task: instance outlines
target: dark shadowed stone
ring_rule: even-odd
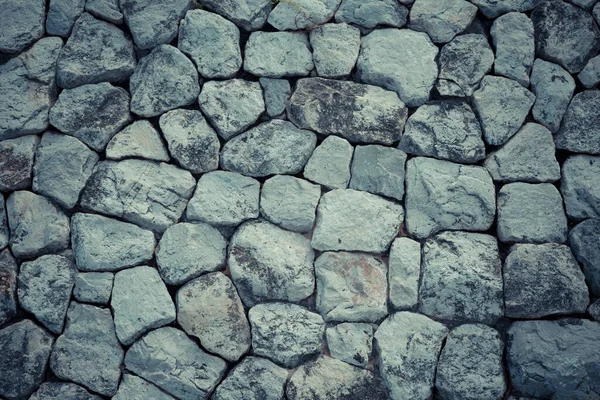
[[[50,111],[49,118],[51,124],[61,132],[75,137],[96,151],[102,151],[113,136],[125,126],[130,120],[129,106],[130,98],[128,93],[125,89],[113,86],[108,82],[85,85],[70,89],[66,89],[62,91],[56,103]]]
[[[0,330],[0,352],[2,356],[0,360],[0,395],[10,400],[27,398],[43,382],[51,349],[54,339],[52,335],[29,320],[26,319]]]
[[[111,400],[174,400],[174,398],[159,389],[158,387],[147,381],[134,375],[125,373],[120,384],[119,389],[115,395]]]
[[[134,122],[115,135],[107,145],[105,154],[107,159],[111,159],[120,160],[125,158],[134,157],[144,158],[157,161],[169,161],[170,157],[158,131],[154,128],[152,124],[146,120],[139,120]]]
[[[569,244],[573,253],[577,259],[582,265],[590,291],[596,296],[600,297],[600,219],[590,219],[577,224],[569,233]]]
[[[600,90],[586,90],[575,95],[570,103],[563,120],[562,126],[555,138],[556,148],[565,150],[593,154],[600,154]]]
[[[46,32],[48,35],[55,36],[68,37],[75,22],[84,11],[85,0],[50,0],[49,3],[48,13],[46,19]]]
[[[85,6],[85,10],[94,16],[105,20],[114,24],[123,24],[123,15],[120,10],[120,5],[119,7],[120,0],[86,0]]]
[[[375,86],[320,78],[307,78],[297,81],[296,90],[292,96],[288,105],[288,117],[299,127],[312,130],[325,135],[339,135],[353,142],[391,144],[400,138],[409,111],[395,93]]]
[[[421,271],[421,243],[405,237],[401,237],[395,239],[391,247],[388,261],[389,301],[391,307],[396,310],[403,309],[411,309],[418,304],[418,296],[419,282]]]
[[[272,8],[273,4],[271,0],[199,0],[200,4],[230,20],[242,28],[247,31],[253,31],[263,27]]]
[[[378,145],[368,145],[366,146],[356,146],[352,160],[351,177],[349,188],[358,190],[362,190],[381,195],[394,198],[401,201],[404,194],[404,186],[405,164],[407,156],[404,152],[390,147]]]
[[[496,50],[496,57],[494,69],[495,74],[504,76],[515,80],[525,87],[529,87],[529,80],[530,70],[535,58],[534,27],[530,19],[524,14],[515,12],[511,12],[500,17],[494,21],[491,29],[491,33]]]
[[[598,299],[589,306],[587,312],[593,319],[599,322],[600,322],[600,299]]]
[[[377,26],[390,26],[399,28],[405,25],[408,17],[408,11],[406,7],[401,4],[405,1],[387,0],[343,0],[335,15],[336,22],[344,22],[360,26],[361,28],[371,29]]]
[[[9,244],[9,239],[10,237],[6,212],[5,202],[4,198],[0,193],[0,251]],[[315,203],[315,209],[316,207],[316,201]],[[320,196],[320,189],[319,194]],[[313,217],[314,220],[314,214]],[[318,203],[318,198],[317,201]]]
[[[28,400],[102,400],[102,398],[89,392],[83,387],[73,383],[61,382],[45,382],[40,387]]]
[[[354,67],[358,57],[360,45],[360,29],[343,23],[339,24],[328,23],[317,27],[311,30],[309,36],[316,70],[319,76],[332,78],[349,76]]]
[[[299,0],[292,2],[278,1],[269,14],[267,22],[279,31],[292,30],[300,30],[316,26],[320,26],[332,18],[341,1],[342,0]]]
[[[44,35],[44,25],[46,13],[46,0],[33,0],[29,1],[17,0],[1,0],[0,7],[2,14],[3,25],[0,34],[0,52],[11,53],[17,53],[21,51]]]
[[[36,150],[40,141],[39,137],[31,135],[17,138],[0,141],[0,191],[5,192],[28,188],[31,184],[32,180],[32,172]]]
[[[445,43],[450,41],[458,34],[465,30],[472,22],[477,12],[477,7],[465,0],[416,0],[410,10],[410,28],[419,31],[426,32],[431,38],[434,43]]]
[[[332,357],[352,365],[358,366],[364,368],[369,362],[372,350],[373,330],[372,325],[365,323],[342,323],[326,329],[327,345]]]
[[[303,177],[330,189],[346,189],[351,178],[350,169],[354,148],[347,140],[336,136],[327,136],[313,152],[306,165],[303,172]]]
[[[476,5],[487,18],[495,18],[503,14],[510,12],[524,12],[532,9],[542,2],[544,0],[500,0],[502,1],[494,0],[468,0]]]
[[[18,269],[16,261],[8,249],[6,249],[0,252],[0,327],[17,315],[17,281]]]
[[[244,70],[249,73],[262,77],[280,78],[286,76],[304,76],[308,75],[314,66],[307,33],[303,32],[267,32],[259,31],[251,34],[246,44],[244,56]]]
[[[596,157],[584,155],[575,155],[569,157],[563,164],[562,172],[561,191],[568,216],[576,220],[580,220],[588,218],[596,218],[600,217],[600,157]]]
[[[263,90],[266,110],[267,115],[272,118],[276,117],[284,113],[288,102],[292,92],[289,81],[286,79],[278,79],[261,77],[259,81]]]
[[[233,369],[229,374],[217,388],[213,396],[213,400],[284,400],[284,388],[288,375],[288,371],[280,367],[268,360],[258,357],[250,356],[245,358],[237,365]]]
[[[79,272],[75,280],[75,285],[73,291],[73,295],[76,300],[80,302],[90,303],[103,305],[107,305],[111,296],[113,285],[114,274],[109,272]]]

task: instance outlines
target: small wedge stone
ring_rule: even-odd
[[[392,244],[390,251],[388,264],[389,264],[388,276],[389,286],[389,304],[395,309],[411,309],[418,304],[418,298],[419,282],[421,270],[421,246],[418,242],[408,238],[396,238]]]
[[[107,159],[120,160],[125,158],[136,157],[159,161],[169,161],[170,157],[158,131],[154,128],[152,124],[146,120],[139,120],[134,122],[115,135],[107,145],[105,154]]]
[[[583,84],[585,88],[589,89],[596,85],[600,82],[600,57],[596,56],[588,61],[588,62],[582,71],[578,75],[579,81]]]
[[[328,136],[319,146],[315,148],[304,169],[303,176],[305,178],[322,185],[329,189],[344,189],[347,187],[351,177],[350,168],[354,149],[347,140],[334,136]]]
[[[292,93],[289,81],[286,79],[278,79],[261,77],[259,81],[263,90],[266,110],[267,115],[272,118],[276,117],[284,113],[288,102]]]
[[[35,153],[40,141],[39,136],[25,136],[17,138],[0,141],[0,191],[5,192],[13,191],[28,188],[31,184]]]
[[[46,17],[46,31],[48,35],[55,36],[68,37],[75,22],[84,11],[85,0],[51,0],[49,3],[48,13]]]

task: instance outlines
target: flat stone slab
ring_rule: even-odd
[[[228,375],[217,388],[213,394],[214,400],[235,400],[239,399],[254,400],[284,400],[284,389],[288,376],[288,371],[268,360],[260,357],[248,356],[243,359]]]
[[[599,123],[600,119],[599,113],[600,107],[600,91],[596,90],[586,90],[575,95],[570,103],[564,116],[562,125],[555,138],[556,148],[573,152],[600,155],[600,127]]]
[[[600,157],[596,157],[584,155],[575,155],[568,158],[563,164],[561,186],[561,191],[564,201],[567,215],[576,220],[580,220],[588,218],[596,218],[600,217]]]
[[[370,324],[362,323],[342,323],[326,329],[327,345],[332,357],[355,366],[364,367],[368,364],[372,350],[373,328]]]
[[[377,145],[366,145],[364,146],[356,146],[352,160],[351,173],[351,179],[349,183],[349,188],[353,189],[366,191],[371,193],[393,198],[401,202],[404,195],[404,188],[405,166],[407,155],[403,151],[385,146]]]
[[[298,76],[307,76],[314,67],[313,58],[310,48],[308,36],[305,32],[260,32],[252,32],[246,44],[244,56],[244,70],[247,72],[257,76],[275,78]]]
[[[11,139],[0,141],[0,191],[5,192],[26,189],[31,185],[32,181],[33,168],[36,151],[40,141],[38,136],[29,135]]]
[[[582,268],[589,286],[590,292],[596,296],[600,296],[600,219],[588,219],[573,227],[569,233],[569,244],[572,251],[577,260],[582,264]]]
[[[80,302],[104,305],[108,305],[111,295],[113,286],[114,274],[109,272],[79,272],[75,279],[75,285],[73,289],[73,295],[76,300]]]
[[[161,136],[157,129],[147,120],[138,120],[129,125],[116,134],[106,146],[105,153],[107,159],[118,160],[126,158],[143,158],[156,161],[169,161],[170,157],[166,147],[161,138]]]

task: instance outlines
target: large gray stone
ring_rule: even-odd
[[[123,15],[120,9],[120,0],[86,0],[85,5],[85,10],[94,16],[105,20],[114,24],[123,24]]]
[[[44,25],[46,14],[46,0],[40,0],[25,1],[20,0],[1,0],[0,7],[3,11],[3,27],[0,36],[0,52],[9,53],[16,53],[20,52],[44,35]]]
[[[494,185],[491,176],[484,168],[477,166],[467,166],[430,158],[418,157],[408,161],[406,172],[406,227],[409,233],[419,239],[425,238],[440,231],[449,229],[454,230],[485,231],[490,228],[494,220],[496,206]]]
[[[223,139],[227,140],[245,130],[257,121],[260,116],[265,112],[265,105],[261,85],[257,82],[253,82],[240,79],[234,79],[223,81],[209,81],[204,84],[198,98],[200,108]]]
[[[466,324],[453,329],[449,334],[439,359],[436,374],[436,388],[440,399],[479,399],[502,400],[507,387],[504,376],[503,361],[504,344],[498,331],[490,327],[479,324]]]
[[[290,100],[288,107],[288,118],[299,127],[312,130],[324,135],[339,135],[353,142],[391,144],[400,138],[409,111],[395,93],[372,85],[365,85],[347,81],[342,81],[319,78],[308,78],[297,81],[296,89]]]
[[[27,398],[43,382],[48,360],[54,340],[53,336],[30,320],[25,319],[0,330],[0,350],[2,357],[0,364],[0,395],[10,400]]]
[[[33,261],[22,263],[20,267],[18,291],[19,303],[25,310],[33,314],[47,329],[56,334],[60,334],[63,330],[64,322],[72,291],[75,282],[76,270],[71,260],[59,255],[44,255]]]
[[[569,244],[573,253],[577,259],[582,265],[590,291],[595,296],[600,297],[600,219],[590,219],[582,222],[575,226],[569,233]]]
[[[404,186],[405,164],[407,156],[404,152],[390,147],[378,145],[368,145],[366,146],[356,146],[352,160],[351,173],[351,179],[349,185],[351,189],[361,190],[393,198],[401,201],[404,194]]]
[[[192,110],[178,109],[167,112],[160,117],[159,123],[164,137],[167,143],[171,155],[178,163],[183,168],[190,171],[195,174],[203,173],[217,169],[218,165],[220,145],[218,138],[215,132],[207,122],[200,111]]]
[[[50,0],[49,4],[48,13],[46,17],[46,32],[48,35],[55,36],[68,37],[75,22],[84,11],[85,0]]]
[[[506,316],[511,318],[534,319],[560,314],[571,314],[584,313],[589,303],[589,295],[584,276],[568,246],[556,244],[519,244],[514,246],[506,258],[503,270],[504,282],[504,292],[506,308]]]
[[[291,122],[279,120],[272,120],[261,124],[233,138],[224,145],[221,152],[220,164],[223,169],[255,177],[263,177],[276,174],[287,174],[294,175],[301,172],[316,145],[316,135],[310,131],[296,128]]]
[[[195,63],[199,73],[202,77],[210,79],[219,78],[232,78],[239,70],[243,62],[240,47],[240,32],[234,23],[216,14],[202,10],[191,10],[186,13],[185,18],[181,21],[178,40],[178,48]]]
[[[149,381],[176,398],[183,400],[203,400],[207,399],[225,373],[227,363],[219,358],[206,353],[191,339],[181,330],[171,327],[164,327],[159,329],[152,331],[132,345],[127,352],[125,359],[125,367],[137,375]]]
[[[561,179],[560,167],[555,155],[555,147],[553,137],[550,131],[541,125],[531,123],[527,123],[502,147],[488,156],[484,165],[495,181],[505,182],[522,181],[535,183],[540,182],[552,182]]]
[[[97,164],[83,192],[80,203],[84,209],[90,210],[121,218],[157,232],[163,232],[180,218],[194,190],[195,180],[189,172],[178,168],[172,165],[163,163],[158,164],[150,161],[130,159],[118,162],[104,161]]]
[[[515,80],[525,87],[529,87],[529,80],[530,70],[534,61],[535,53],[534,27],[532,22],[524,13],[512,12],[495,19],[490,32],[493,38],[494,45],[496,49],[496,57],[494,69],[495,74],[504,76]]]
[[[380,374],[386,385],[391,400],[420,399],[425,400],[431,398],[433,391],[435,371],[442,343],[449,331],[445,326],[422,315],[409,312],[399,312],[392,315],[382,322],[375,334],[375,341],[378,354]]]
[[[410,28],[419,31],[426,32],[434,43],[446,43],[450,41],[458,34],[464,31],[472,22],[477,12],[477,7],[465,0],[416,0],[410,10]]]
[[[418,298],[419,282],[421,271],[421,247],[420,243],[408,238],[402,237],[394,240],[391,247],[388,262],[389,304],[394,309],[411,309],[418,304]]]
[[[261,77],[259,81],[263,90],[264,100],[265,100],[266,114],[272,118],[279,116],[285,112],[287,104],[292,94],[290,83],[287,79],[278,79]]]
[[[76,300],[80,302],[104,305],[108,305],[111,295],[113,286],[114,274],[109,272],[81,272],[77,274],[73,291],[73,295]]]
[[[565,115],[562,126],[555,138],[556,148],[576,152],[594,154],[600,154],[600,90],[586,90],[575,95],[570,103]]]
[[[115,329],[110,310],[88,305],[72,302],[68,310],[66,327],[62,335],[57,339],[51,354],[50,363],[51,370],[58,378],[71,381],[80,384],[88,389],[106,396],[111,396],[116,393],[121,375],[121,366],[124,352],[117,339]]]
[[[141,228],[133,224],[94,214],[77,213],[72,216],[71,227],[71,239],[74,256],[79,271],[114,271],[148,262],[152,259],[156,242],[152,232]]]
[[[142,117],[153,117],[173,109],[189,105],[196,101],[200,89],[198,79],[198,73],[193,63],[178,49],[169,45],[159,45],[153,49],[151,53],[140,59],[138,64],[130,80],[129,86],[131,95],[131,111]]]
[[[136,46],[141,49],[152,49],[153,47],[171,42],[177,35],[180,21],[184,16],[188,10],[194,8],[194,1],[190,0],[164,0],[159,3],[152,0],[120,0],[120,8],[122,12],[126,23],[132,35]]]
[[[152,124],[146,120],[139,120],[126,127],[114,136],[107,145],[105,153],[107,159],[120,160],[126,158],[143,158],[158,161],[169,161],[170,157],[158,131],[154,128]]]
[[[0,251],[4,248],[9,244],[10,234],[8,224],[4,197],[0,193]],[[316,204],[317,206],[318,198],[316,203],[315,201],[314,207],[316,210]],[[314,209],[313,211],[313,221],[314,219]],[[319,197],[320,195],[320,188],[319,190]]]
[[[229,361],[235,362],[245,353],[249,350],[251,343],[250,328],[244,311],[244,307],[234,285],[228,277],[220,272],[215,272],[204,275],[189,282],[177,291],[177,321],[187,334],[198,338],[203,348]]]
[[[469,0],[478,7],[483,14],[488,18],[495,18],[503,14],[510,12],[523,12],[528,11],[534,8],[544,0],[504,0],[500,1],[496,0]]]
[[[600,49],[600,31],[591,14],[578,7],[560,0],[541,1],[530,16],[535,28],[536,56],[559,64],[573,74],[581,71],[589,59],[597,54]]]
[[[319,146],[315,148],[304,169],[303,174],[304,178],[308,179],[329,189],[346,189],[351,177],[350,169],[354,148],[347,140],[336,136],[327,136]]]
[[[96,151],[102,151],[113,136],[125,126],[130,120],[129,106],[130,100],[128,92],[124,88],[112,86],[109,82],[85,85],[70,89],[63,90],[59,96],[57,101],[50,111],[49,120],[54,127],[64,133],[75,137]]]
[[[600,217],[600,157],[596,157],[584,155],[575,155],[569,157],[563,164],[562,170],[561,191],[565,205],[567,215],[576,220],[582,220],[588,218],[595,218]]]
[[[406,24],[408,13],[407,8],[403,5],[404,1],[388,0],[343,0],[335,15],[336,22],[344,22],[354,24],[367,29],[371,29],[382,25],[400,28]]]
[[[398,233],[404,218],[404,212],[402,206],[379,196],[365,192],[348,189],[346,190],[334,190],[323,195],[317,210],[316,226],[312,238],[312,246],[316,249],[322,251],[330,250],[335,251],[341,250],[380,253],[386,252],[392,241]]]
[[[29,258],[66,249],[69,244],[69,236],[70,232],[69,219],[61,210],[44,197],[27,191],[19,191],[11,193],[6,202],[7,213],[10,230],[10,246],[13,254],[19,258]]]
[[[582,399],[597,397],[600,393],[600,364],[600,348],[597,344],[600,339],[600,323],[583,319],[564,319],[555,321],[533,321],[513,322],[507,333],[508,340],[507,351],[508,365],[512,386],[522,394],[538,398],[561,398]]]
[[[115,274],[111,300],[111,308],[113,312],[116,332],[119,341],[125,345],[130,345],[147,331],[169,324],[176,319],[176,310],[169,293],[157,270],[146,265],[120,271]]]
[[[480,124],[471,108],[466,102],[448,101],[436,102],[420,106],[409,118],[399,145],[399,149],[418,156],[425,156],[465,163],[476,163],[485,157],[485,145],[483,141]]]
[[[174,398],[167,394],[151,383],[134,375],[125,373],[122,379],[117,392],[112,398],[111,400],[174,400]]]
[[[561,122],[566,111],[575,89],[575,82],[572,76],[560,66],[537,58],[534,63],[531,72],[531,83],[532,91],[536,97],[535,103],[531,111],[534,119],[545,126],[553,133],[557,132],[560,128]]]
[[[39,137],[31,135],[0,141],[0,191],[5,192],[28,188],[31,184],[32,180],[32,172],[34,163],[35,153],[40,141]]]
[[[33,170],[33,180],[32,189],[36,192],[49,197],[65,208],[70,209],[75,206],[87,180],[91,175],[94,167],[100,157],[74,137],[50,132],[46,132],[42,137],[40,144],[37,149],[35,163]]]
[[[342,323],[326,329],[327,345],[332,357],[350,364],[365,368],[369,362],[372,350],[373,328],[370,324],[362,323]]]
[[[120,29],[109,23],[97,19],[85,12],[75,23],[73,31],[61,52],[57,64],[57,82],[60,87],[67,88],[72,88],[86,84],[99,83],[105,81],[114,83],[126,81],[135,69],[136,61],[132,42]]]
[[[309,44],[309,40],[307,34],[303,32],[267,32],[259,31],[251,34],[246,44],[244,56],[244,70],[249,73],[263,77],[280,78],[286,76],[304,76],[308,75],[314,66]]]
[[[284,387],[288,377],[288,371],[278,366],[270,361],[259,357],[250,356],[245,358],[237,365],[233,369],[217,388],[213,396],[214,400],[284,400]]]
[[[1,326],[8,322],[17,315],[17,283],[18,269],[16,261],[8,249],[5,249],[0,252],[0,284],[2,288],[0,292],[0,326]]]
[[[252,329],[252,347],[255,355],[266,357],[287,368],[295,368],[312,356],[318,353],[325,333],[325,323],[319,315],[309,311],[304,308],[294,304],[276,302],[272,303],[259,304],[251,308],[248,315]]]
[[[438,48],[432,43],[427,34],[406,29],[402,30],[389,28],[377,30],[363,37],[361,41],[361,49],[357,64],[357,76],[359,81],[383,87],[387,89],[396,91],[401,100],[409,107],[418,107],[427,101],[434,84],[438,75],[438,66],[435,60],[438,55]]]
[[[44,382],[39,388],[28,400],[101,400],[103,399],[99,396],[92,394],[83,387],[73,383],[61,382]]]
[[[275,6],[270,12],[267,20],[270,25],[281,31],[292,30],[300,30],[320,26],[332,18],[341,1],[342,0],[298,0],[293,2],[277,1]]]
[[[262,28],[273,6],[272,0],[199,0],[200,4],[213,11],[224,16],[226,18],[247,31],[253,31]]]
[[[532,184],[516,182],[502,186],[498,194],[497,205],[498,209],[497,232],[499,240],[506,242],[518,242],[533,243],[556,242],[561,243],[566,241],[567,235],[567,219],[563,210],[562,199],[558,190],[551,183]]]
[[[62,47],[62,39],[54,37],[41,39],[27,51],[16,57],[10,59],[0,65],[0,140],[38,133],[44,131],[48,126],[48,112],[56,100],[57,90],[55,79],[56,62]],[[10,11],[2,6],[12,2],[16,6],[20,0],[4,0],[0,5],[3,12],[3,21],[24,23],[24,15],[10,18]],[[39,0],[23,3],[30,4],[34,9]],[[1,35],[7,30],[3,27],[0,37],[0,48],[2,40]]]
[[[473,105],[481,123],[485,140],[489,145],[502,145],[519,130],[535,101],[535,95],[515,81],[508,78],[486,75],[481,82],[480,88],[473,93]]]
[[[316,70],[319,76],[332,78],[349,76],[354,67],[358,57],[360,45],[360,30],[357,28],[344,23],[338,24],[331,23],[318,26],[310,31],[310,41],[313,52],[313,57]]]
[[[293,302],[298,302],[313,294],[315,283],[313,268],[314,253],[308,239],[297,233],[289,232],[267,222],[247,222],[239,228],[230,240],[228,266],[233,281],[245,305],[250,307],[259,302],[273,300],[283,300]]]
[[[600,82],[600,57],[596,56],[588,61],[588,62],[582,71],[578,75],[579,80],[587,89],[591,88]]]

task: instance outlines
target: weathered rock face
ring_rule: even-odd
[[[392,308],[397,309],[410,309],[418,304],[418,295],[421,266],[421,246],[418,242],[408,238],[396,238],[392,244],[389,257],[388,264],[389,301]]]
[[[354,149],[347,140],[336,136],[328,136],[323,141],[313,152],[307,162],[303,172],[303,177],[330,189],[344,189],[347,187],[351,177],[350,168]]]
[[[404,3],[393,0],[344,0],[341,4],[336,12],[335,17],[336,23],[344,22],[354,24],[367,29],[371,29],[381,25],[386,26],[391,26],[399,28],[405,25],[408,17],[408,11],[406,7],[402,5]]]
[[[341,24],[325,24],[312,29],[309,36],[312,49],[313,49],[313,57],[316,70],[319,76],[332,78],[349,76],[354,67],[358,57],[360,46],[360,29],[344,23]]]
[[[320,78],[307,78],[298,80],[296,90],[290,100],[288,107],[288,116],[292,122],[301,128],[310,129],[325,135],[339,135],[353,142],[391,144],[400,138],[408,112],[404,104],[395,93],[373,86],[344,81],[331,80]]]
[[[524,395],[539,398],[581,398],[597,396],[600,392],[599,383],[598,360],[600,356],[600,348],[596,345],[600,339],[600,323],[582,319],[563,319],[555,321],[532,321],[514,322],[508,330],[508,366],[513,387]]]
[[[349,189],[347,190],[334,190],[323,195],[318,207],[316,225],[312,238],[312,247],[321,251],[333,250],[360,251],[378,253],[385,252],[394,238],[398,233],[404,217],[403,207],[398,204],[375,195],[368,193]]]
[[[524,14],[515,12],[511,12],[502,16],[495,20],[491,28],[491,32],[496,50],[496,57],[494,69],[495,73],[515,80],[525,87],[529,87],[529,80],[530,70],[534,60],[535,51],[534,28],[532,21]]]
[[[600,91],[596,90],[586,90],[574,96],[565,114],[562,126],[555,138],[556,148],[567,150],[574,152],[580,152],[592,154],[600,154],[600,129],[598,122],[600,119],[599,113],[600,107]]]
[[[85,4],[85,0],[51,0],[49,4],[48,13],[46,19],[46,30],[47,34],[57,36],[68,37],[75,22],[84,11]]]
[[[88,389],[106,396],[113,396],[117,390],[121,374],[121,364],[123,360],[123,351],[117,339],[110,310],[72,302],[67,313],[67,324],[63,333],[56,341],[50,359],[50,367],[52,371],[58,378],[68,380],[80,384]]]
[[[90,210],[121,218],[157,232],[163,232],[180,218],[194,189],[195,181],[191,174],[172,165],[163,163],[158,164],[149,161],[129,159],[118,162],[110,161],[104,161],[97,164],[92,175],[88,181],[82,195],[80,203],[84,209]]]
[[[105,153],[107,159],[121,160],[125,158],[136,157],[159,161],[163,161],[167,162],[170,158],[166,148],[161,139],[160,134],[152,124],[146,120],[139,120],[126,127],[114,136],[107,145]]]
[[[600,219],[590,219],[582,222],[575,226],[569,233],[569,244],[577,260],[582,264],[584,273],[591,293],[600,297]]]
[[[320,316],[294,304],[276,303],[259,304],[251,308],[248,315],[252,329],[252,347],[255,355],[263,356],[288,368],[293,368],[298,366],[311,356],[318,353],[325,333],[325,324]]]
[[[494,18],[509,12],[524,12],[534,8],[544,0],[504,0],[500,2],[493,0],[469,0],[478,7],[483,14],[488,18]]]
[[[290,30],[300,30],[323,24],[333,17],[334,13],[342,0],[300,0],[294,3],[286,2],[277,2],[275,6],[270,12],[267,20],[272,26],[281,31]]]
[[[566,208],[567,215],[572,218],[577,220],[600,217],[600,157],[595,157],[583,155],[570,156],[563,164],[561,187],[561,191]]]
[[[260,221],[246,223],[239,228],[230,240],[228,265],[232,279],[245,305],[250,307],[259,302],[271,300],[284,300],[292,302],[297,302],[304,299],[313,293],[315,282],[313,267],[314,253],[307,238],[297,233],[289,232],[269,223]]]
[[[3,20],[5,24],[0,35],[0,52],[9,53],[16,53],[21,51],[43,36],[45,24],[46,4],[45,0],[36,0],[29,2],[23,2],[11,0],[3,0],[1,5],[3,10]]]
[[[213,396],[214,400],[235,400],[239,399],[256,400],[284,400],[284,387],[288,377],[288,371],[280,367],[268,360],[257,357],[249,356],[245,358],[236,366],[216,389]]]
[[[125,367],[129,370],[157,386],[174,397],[185,400],[202,399],[207,399],[225,373],[226,363],[219,358],[206,353],[191,339],[182,331],[172,327],[165,327],[152,331],[133,344],[127,352],[125,359]]]
[[[399,312],[392,315],[382,322],[375,334],[375,340],[379,361],[379,370],[392,400],[413,399],[427,399],[431,397],[433,391],[435,370],[442,343],[448,332],[445,326],[422,315],[409,312]]]
[[[6,249],[0,252],[0,284],[2,289],[0,291],[0,325],[4,325],[17,315],[17,283],[18,269],[16,261],[8,249]]]
[[[60,53],[57,64],[57,82],[60,87],[67,88],[72,88],[86,84],[93,84],[103,82],[119,82],[126,81],[133,72],[136,65],[136,61],[132,43],[121,30],[109,23],[97,19],[85,12],[75,23],[73,31],[66,44]]]
[[[36,150],[40,142],[39,137],[31,135],[22,137],[0,141],[0,191],[5,192],[28,188],[32,181],[32,172]]]
[[[66,399],[73,400],[101,400],[102,398],[91,393],[81,386],[72,383],[60,382],[44,382],[39,388],[29,399],[32,400],[62,400]]]
[[[201,4],[232,21],[237,25],[247,31],[253,31],[263,27],[274,4],[269,0],[200,0]]]
[[[410,28],[419,31],[426,32],[431,38],[434,43],[445,43],[450,41],[458,34],[465,30],[472,22],[477,12],[477,7],[466,0],[416,0],[412,6],[410,12]]]
[[[174,398],[162,391],[157,387],[149,382],[134,375],[128,374],[124,374],[118,390],[111,400],[145,400],[149,399],[156,400],[174,400]]]
[[[204,275],[189,282],[177,291],[177,321],[189,335],[197,337],[204,348],[211,352],[220,356],[229,361],[237,361],[250,347],[250,329],[241,300],[237,293],[236,288],[227,276],[219,272],[215,272]]]
[[[123,24],[123,15],[120,10],[120,0],[86,0],[85,5],[85,10],[94,16],[105,20],[114,24]]]
[[[103,305],[107,305],[111,296],[113,286],[114,274],[107,272],[87,272],[77,274],[73,291],[73,295],[78,302],[90,303]]]
[[[356,146],[352,160],[351,175],[351,179],[349,185],[351,189],[361,190],[388,197],[401,201],[404,194],[404,183],[406,155],[404,152],[393,148],[377,145],[369,145],[365,146]]]
[[[286,76],[307,76],[314,67],[312,54],[310,50],[309,41],[307,34],[303,32],[267,32],[259,31],[251,34],[246,44],[244,58],[244,70],[254,75],[263,77],[280,78]]]
[[[373,328],[370,324],[362,323],[342,323],[326,329],[327,344],[332,357],[352,365],[364,367],[368,364],[372,350]]]
[[[48,360],[54,340],[52,335],[29,320],[26,319],[0,330],[0,350],[2,354],[2,361],[0,365],[0,395],[10,399],[26,398],[43,382]]]

